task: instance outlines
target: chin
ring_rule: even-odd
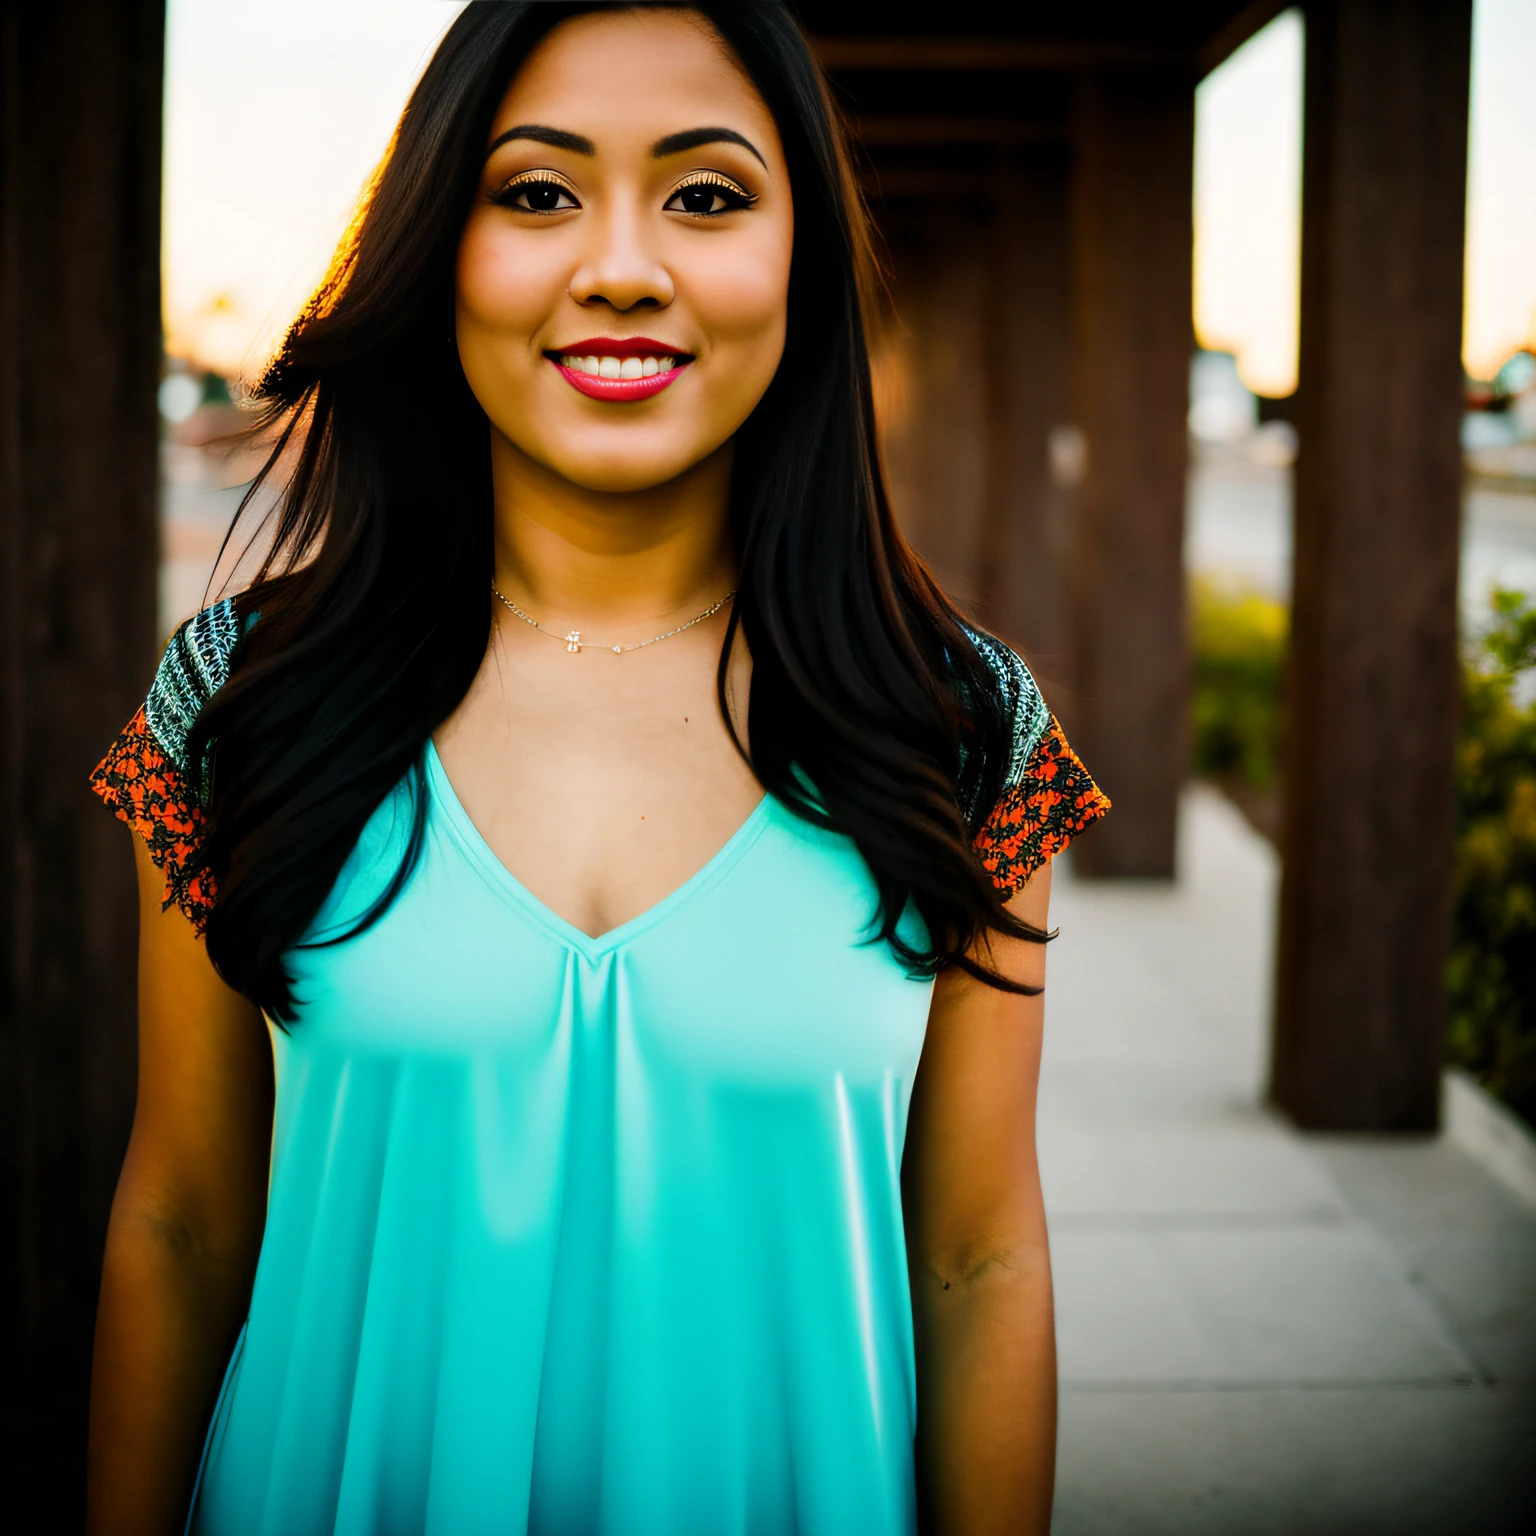
[[[599,493],[631,494],[654,489],[678,478],[707,458],[712,450],[707,448],[697,452],[658,453],[652,444],[641,450],[638,444],[596,446],[583,444],[577,451],[534,455],[549,469],[574,485]]]

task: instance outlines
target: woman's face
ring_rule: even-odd
[[[603,492],[647,489],[679,476],[728,442],[767,390],[783,352],[793,231],[789,178],[775,124],[752,84],[707,21],[689,11],[585,13],[557,26],[529,56],[498,109],[477,194],[459,246],[456,282],[456,340],[467,380],[496,430],[526,456],[578,485]]]

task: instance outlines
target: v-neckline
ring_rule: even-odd
[[[490,884],[515,902],[559,940],[593,962],[617,950],[668,918],[674,911],[715,884],[761,835],[771,814],[772,797],[766,792],[729,838],[704,864],[658,901],[598,936],[590,935],[542,901],[514,875],[489,844],[464,807],[443,764],[434,739],[428,737],[426,767],[430,795],[442,809],[461,846]]]

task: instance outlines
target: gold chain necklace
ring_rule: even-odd
[[[683,624],[643,641],[624,645],[615,644],[601,647],[618,655],[650,646],[681,633],[710,618],[722,609],[736,594],[734,588],[713,604]],[[579,630],[573,629],[562,636],[546,629],[509,599],[491,582],[491,589],[496,598],[518,618],[541,633],[564,644],[566,651],[571,654],[579,654],[584,647]]]

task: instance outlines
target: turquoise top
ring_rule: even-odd
[[[211,1423],[188,1529],[213,1536],[309,1533],[789,1533],[880,1536],[914,1530],[914,1345],[898,1172],[933,984],[909,977],[884,943],[866,941],[877,888],[856,846],[765,799],[705,867],[652,909],[595,939],[548,910],[501,865],[466,814],[429,743],[425,840],[417,869],[377,924],[340,944],[292,952],[299,1012],[287,1032],[272,1031],[277,1083],[269,1214],[249,1312]],[[386,885],[409,835],[410,778],[375,811],[309,935],[341,934]]]

